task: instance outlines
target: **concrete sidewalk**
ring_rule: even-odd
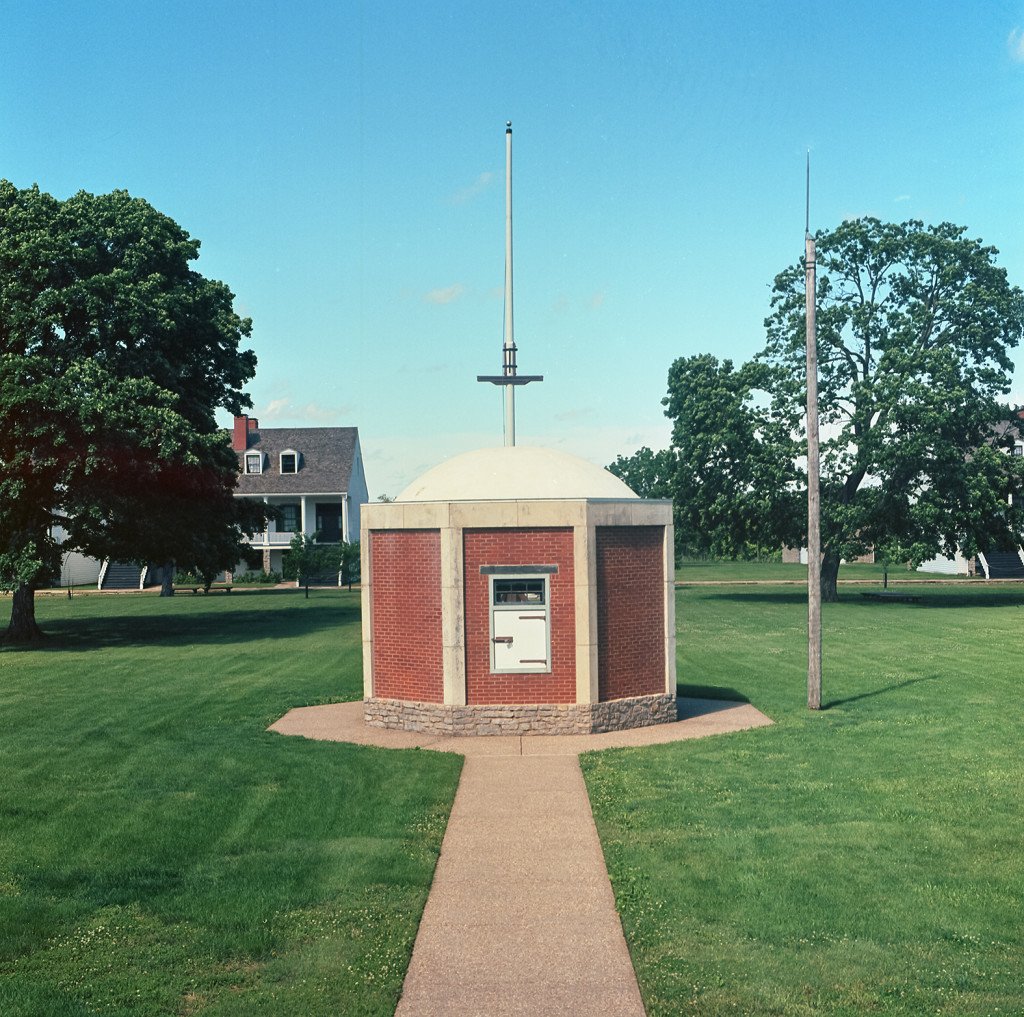
[[[361,702],[292,710],[270,729],[281,733],[399,748],[417,747],[464,753],[466,760],[395,1017],[556,1017],[599,1014],[603,1017],[644,1017],[645,1012],[622,931],[578,760],[580,751],[620,746],[657,744],[773,723],[749,704],[703,700],[679,700],[680,722],[600,735],[455,738],[364,727]]]
[[[496,1017],[598,1014],[608,1017],[642,1017],[645,1013],[616,908],[576,755],[523,757],[468,757],[395,1017]]]
[[[660,744],[767,725],[773,722],[750,704],[730,701],[678,698],[677,705],[679,720],[673,723],[591,735],[542,735],[462,737],[368,727],[363,722],[363,703],[359,701],[293,709],[267,729],[282,734],[392,748],[419,748],[460,753],[468,757],[476,755],[576,755],[581,752],[617,747]]]

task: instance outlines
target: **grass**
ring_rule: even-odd
[[[266,727],[293,706],[362,698],[358,593],[316,590],[310,595],[264,590],[219,597],[89,596],[38,598],[37,615],[49,638],[40,650],[0,650],[0,1013],[7,1017],[194,1014],[392,1015],[397,1000],[458,779],[462,758],[440,753],[396,752],[267,734]]]
[[[38,614],[50,637],[42,650],[0,650],[0,1013],[5,1017],[75,1017],[86,1014],[393,1014],[462,762],[457,756],[320,743],[268,734],[265,727],[290,707],[361,697],[357,592],[260,590],[217,597],[90,596],[39,598]],[[680,689],[686,694],[749,700],[777,721],[773,727],[667,746],[587,754],[582,761],[620,912],[650,1017],[701,1015],[1001,1014],[1022,1012],[1024,864],[1019,822],[1024,810],[1019,653],[1024,594],[1020,586],[924,585],[917,605],[870,603],[851,590],[840,604],[824,605],[824,711],[806,710],[806,594],[800,587],[693,585],[678,592]]]
[[[1024,805],[1020,649],[1024,593],[1018,585],[923,587],[919,605],[869,603],[852,592],[840,603],[823,606],[823,711],[806,709],[806,593],[786,587],[691,587],[678,592],[679,674],[683,693],[749,700],[778,722],[774,727],[660,747],[589,754],[581,758],[602,843],[649,1017],[684,1015],[1020,1014],[1024,1005],[1024,938],[1020,918],[1024,897],[1024,855],[1020,832]]]

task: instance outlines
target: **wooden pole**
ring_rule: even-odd
[[[807,399],[808,479],[808,709],[818,710],[821,706],[821,558],[819,474],[820,470],[818,420],[815,301],[816,291],[816,264],[815,243],[808,230],[805,235],[805,275]]]

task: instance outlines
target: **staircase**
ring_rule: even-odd
[[[110,561],[106,565],[100,577],[99,590],[138,590],[142,588],[142,578],[144,570],[135,564],[114,562]]]
[[[1009,552],[989,551],[982,556],[986,564],[986,576],[990,579],[1024,579],[1024,565],[1018,552]]]

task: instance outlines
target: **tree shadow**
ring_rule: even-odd
[[[341,603],[335,599],[318,603],[314,600],[304,601],[302,608],[278,611],[265,608],[223,608],[212,602],[209,608],[199,605],[186,611],[163,611],[162,606],[175,602],[152,597],[152,607],[123,614],[85,614],[62,618],[45,618],[38,620],[45,638],[30,644],[6,644],[3,653],[26,652],[35,654],[68,651],[86,652],[113,648],[174,647],[217,644],[228,647],[266,638],[301,640],[323,631],[359,622],[360,610],[358,603]]]
[[[726,592],[721,592],[706,590],[699,591],[697,595],[704,599],[742,603],[807,604],[807,590],[785,591],[776,588],[772,590],[763,589],[759,590],[755,589],[745,591],[733,590]],[[697,592],[695,588],[690,588],[690,594]]]
[[[890,603],[860,596],[861,588],[844,590],[840,588],[838,604],[847,607],[855,607],[873,611],[896,610],[900,608],[913,610],[1000,607],[1024,607],[1024,585],[1012,588],[977,588],[968,590],[913,588],[905,587],[901,589],[921,597],[917,604]],[[706,599],[743,603],[806,604],[808,599],[806,590],[776,590],[734,590],[727,592],[703,592],[699,595]],[[882,587],[865,586],[863,592],[876,592]],[[831,603],[823,603],[822,608],[826,612],[831,608]]]
[[[890,686],[850,696],[845,698],[832,700],[821,705],[822,711],[843,705],[897,691],[916,684],[937,680],[938,676],[932,675],[926,677],[909,679]]]

